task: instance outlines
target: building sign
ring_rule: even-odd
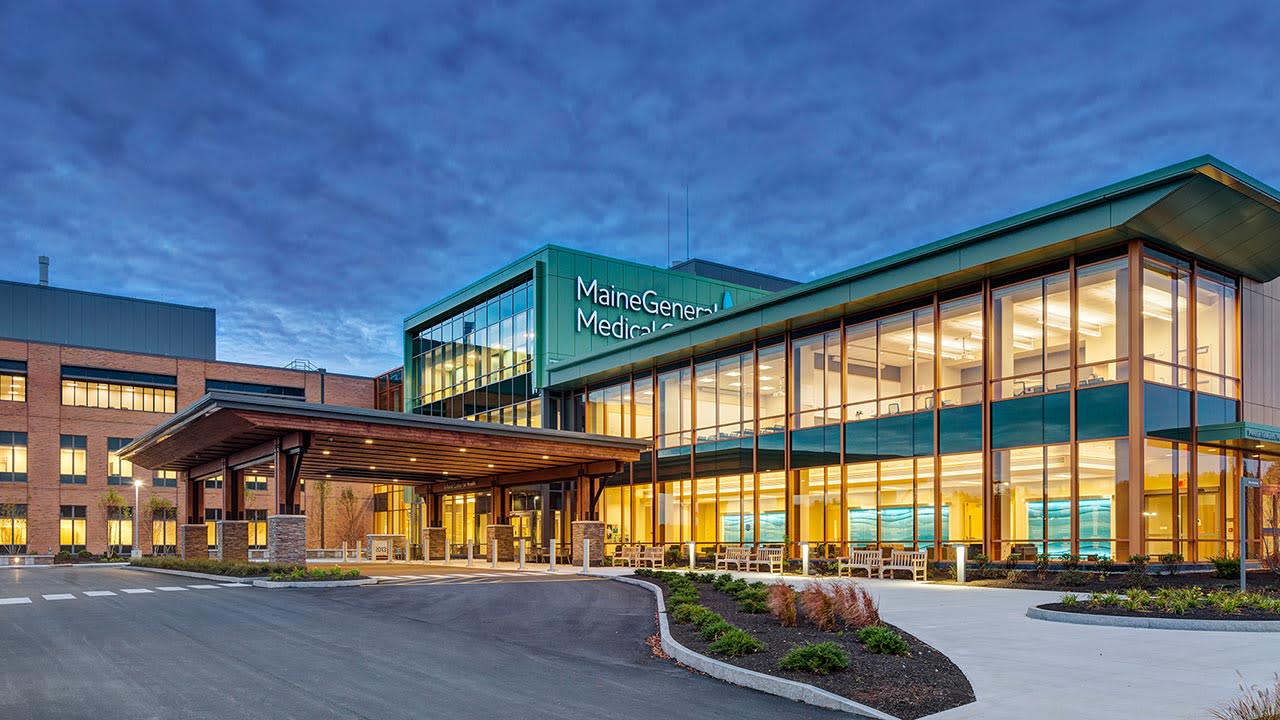
[[[476,480],[462,480],[460,481],[448,481],[437,485],[437,492],[451,492],[455,491],[475,488],[478,484]]]
[[[686,302],[661,296],[653,289],[636,292],[620,289],[613,285],[604,286],[594,277],[589,283],[581,275],[576,280],[576,333],[587,332],[604,337],[628,339],[673,326],[676,321],[687,321],[717,312],[732,305],[732,298],[727,290],[721,302],[709,305]],[[627,312],[648,315],[648,320],[635,320],[627,316]],[[585,310],[582,306],[584,300],[589,303]]]

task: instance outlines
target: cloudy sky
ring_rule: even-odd
[[[1102,3],[782,2],[398,3],[394,2],[0,2],[0,279],[35,281],[37,254],[52,255],[52,284],[218,308],[220,358],[277,365],[304,357],[333,371],[376,373],[399,364],[399,326],[404,316],[530,249],[553,242],[660,265],[668,263],[667,204],[672,201],[678,259],[683,256],[684,186],[689,186],[692,255],[807,280],[1196,155],[1210,152],[1269,183],[1280,184],[1279,8],[1265,3]]]

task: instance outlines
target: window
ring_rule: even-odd
[[[108,484],[115,485],[127,485],[132,483],[133,465],[130,461],[124,460],[119,456],[118,451],[133,441],[129,438],[108,438]]]
[[[219,540],[218,531],[218,522],[223,518],[223,511],[219,508],[205,508],[205,523],[207,527],[207,543],[209,550],[217,549]]]
[[[1000,538],[1003,543],[1002,555],[1008,555],[1017,545],[1030,544],[1035,546],[1037,554],[1058,556],[1071,551],[1072,504],[1070,451],[1068,445],[1049,445],[993,451],[993,485]]]
[[[27,482],[27,433],[17,432],[0,431],[0,482]]]
[[[998,381],[993,384],[993,400],[1003,399],[1068,389],[1070,385],[1069,363],[1072,316],[1067,272],[993,290],[992,295],[992,336],[990,346],[991,376]]]
[[[1186,537],[1188,518],[1187,496],[1189,487],[1191,464],[1190,454],[1186,445],[1155,440],[1147,440],[1145,448],[1143,498],[1143,515],[1146,539],[1146,554],[1154,555],[1175,552],[1176,541]]]
[[[840,422],[841,354],[840,336],[838,332],[828,332],[794,340],[792,347],[792,407],[794,428],[814,427]]]
[[[86,458],[87,436],[61,435],[60,440],[60,482],[66,484],[83,484],[87,483],[86,474]]]
[[[941,460],[940,490],[941,494],[940,514],[945,523],[939,533],[944,543],[981,543],[984,537],[983,522],[983,471],[982,456],[979,452],[951,455],[942,455]]]
[[[172,470],[157,470],[153,472],[153,487],[160,487],[177,488],[178,471]]]
[[[156,554],[172,554],[176,552],[176,523],[177,511],[176,507],[152,508],[151,532],[152,552]]]
[[[86,537],[86,505],[61,505],[60,510],[59,539],[59,550],[65,552],[76,553],[85,549]]]
[[[648,375],[634,379],[634,410],[635,438],[651,438],[653,434],[654,401],[653,384],[653,378]]]
[[[267,509],[246,509],[245,514],[248,525],[248,547],[254,549],[262,549],[267,547]]]
[[[132,549],[133,539],[133,507],[108,507],[107,514],[108,546],[111,552],[118,555],[129,553]]]
[[[204,480],[204,485],[205,489],[221,489],[223,486],[223,477],[220,475]]]
[[[1190,278],[1187,266],[1183,263],[1169,259],[1169,265],[1149,256],[1144,261],[1143,275],[1142,310],[1144,369],[1144,379],[1167,385],[1185,388],[1190,387],[1186,369],[1189,365],[1189,312]]]
[[[0,503],[0,554],[14,555],[27,553],[27,522],[28,504]]]
[[[1077,341],[1078,385],[1084,387],[1110,382],[1128,380],[1128,344],[1129,340],[1128,317],[1129,299],[1128,264],[1126,258],[1079,268],[1077,272]]]
[[[70,380],[63,378],[62,383],[62,404],[66,406],[88,407],[162,413],[174,413],[176,409],[176,391],[171,388],[160,388],[78,380]]]
[[[817,467],[798,471],[799,480],[798,491],[793,500],[799,524],[798,540],[815,543],[838,542],[842,539],[840,516],[841,496],[841,467],[837,466]]]
[[[940,381],[939,404],[941,408],[978,403],[982,401],[983,357],[984,328],[981,297],[977,295],[944,303],[940,307],[940,344],[938,350]]]
[[[748,352],[702,362],[695,366],[697,435],[698,442],[713,442],[723,440],[737,440],[754,434],[755,375],[753,353]]]
[[[229,391],[261,394],[293,399],[305,400],[305,388],[271,385],[210,379],[206,379],[205,386],[205,391]]]
[[[1196,280],[1196,315],[1195,319],[1197,390],[1215,395],[1234,398],[1239,394],[1238,386],[1239,370],[1238,357],[1239,339],[1237,331],[1237,295],[1235,282],[1200,268]]]
[[[26,366],[25,362],[10,361],[0,360],[0,401],[26,402],[26,389],[27,379],[25,374]]]
[[[590,391],[586,396],[586,432],[609,435],[617,437],[630,437],[631,433],[630,411],[631,399],[630,383],[626,382]]]
[[[1077,450],[1078,503],[1076,513],[1079,530],[1079,555],[1087,556],[1127,558],[1129,554],[1127,540],[1129,501],[1129,444],[1126,439],[1079,443]]]
[[[658,374],[658,418],[659,448],[689,445],[692,441],[692,370],[688,366]]]
[[[932,308],[925,308],[849,327],[845,331],[847,418],[851,421],[909,413],[919,410],[931,410],[934,406],[934,314]]]
[[[245,474],[244,479],[244,489],[247,491],[266,491],[268,487],[268,477],[264,475]]]
[[[785,428],[786,397],[785,374],[785,356],[784,347],[781,343],[759,348],[757,355],[757,373],[759,404],[758,415],[760,419],[758,425],[760,434],[782,432]]]

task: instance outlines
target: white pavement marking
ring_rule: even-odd
[[[76,595],[68,593],[57,593],[55,594],[43,594],[42,597],[46,600],[50,601],[65,600],[74,600]]]
[[[251,585],[243,583],[230,582],[228,583],[219,583],[219,587],[224,587],[237,588],[244,587],[251,587]]]
[[[155,589],[167,592],[181,591],[185,591],[188,589],[180,586],[162,586]]]
[[[26,597],[12,597],[10,598],[0,598],[0,605],[30,604],[31,602],[30,598]]]
[[[106,590],[100,591],[85,591],[84,595],[88,597],[98,597],[115,596],[118,594],[114,592]]]
[[[149,589],[139,588],[128,588],[120,590],[124,593],[129,594],[138,594],[153,593],[153,591]]]
[[[209,589],[218,589],[218,585],[202,584],[198,584],[196,585],[190,585],[187,587],[194,589],[206,590]]]
[[[424,577],[432,577],[430,576],[394,576],[399,579],[409,580],[413,580],[418,579]]]

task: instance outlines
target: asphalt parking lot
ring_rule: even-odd
[[[267,590],[126,569],[60,568],[0,569],[0,643],[7,665],[0,677],[0,719],[135,718],[625,718],[655,716],[713,718],[810,718],[838,716],[703,677],[651,656],[644,639],[653,632],[654,603],[649,593],[613,581],[574,579],[410,583],[327,590]]]

